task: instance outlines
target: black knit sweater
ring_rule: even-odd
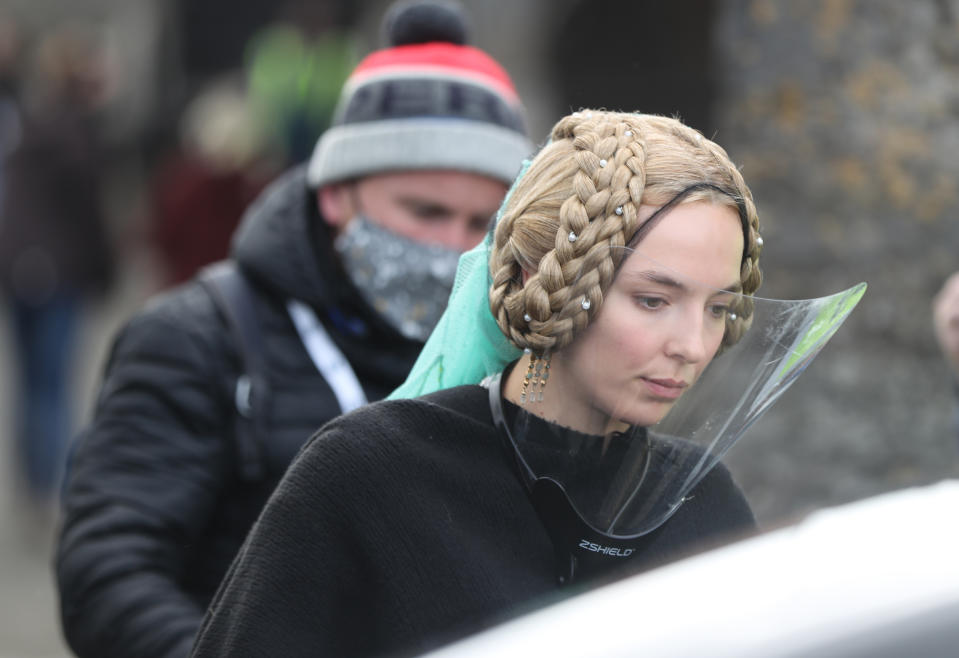
[[[490,415],[487,390],[468,385],[412,400],[376,403],[328,423],[300,453],[252,531],[207,614],[192,656],[349,656],[404,655],[419,653],[576,592],[576,588],[558,588],[552,544],[512,465]],[[755,525],[748,505],[722,465],[715,467],[675,515],[653,533],[628,563],[632,572],[643,570],[751,530]]]

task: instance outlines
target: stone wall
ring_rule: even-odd
[[[716,25],[717,69],[716,138],[740,165],[756,199],[763,226],[765,283],[759,294],[772,297],[816,297],[865,281],[870,286],[858,309],[796,385],[737,445],[727,458],[762,520],[774,524],[813,508],[959,474],[959,430],[954,423],[954,403],[948,375],[933,338],[929,305],[942,280],[959,265],[959,3],[954,0],[846,0],[795,2],[788,0],[719,0]]]

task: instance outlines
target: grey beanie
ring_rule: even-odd
[[[309,162],[307,180],[312,187],[393,170],[457,170],[489,176],[510,184],[533,147],[526,134],[523,106],[505,69],[483,51],[462,43],[465,38],[465,26],[461,14],[450,5],[430,2],[401,5],[385,19],[392,46],[371,53],[357,66],[343,87],[331,127],[320,138]]]

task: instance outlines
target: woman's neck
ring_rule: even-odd
[[[625,431],[629,426],[620,420],[613,418],[585,400],[584,396],[574,394],[564,380],[574,375],[563,370],[561,357],[555,355],[551,361],[550,375],[542,389],[542,399],[537,395],[534,400],[531,392],[536,364],[531,372],[530,366],[532,354],[525,354],[507,371],[505,379],[501,384],[503,397],[524,410],[547,421],[585,434],[602,435]],[[527,374],[532,375],[528,380]]]

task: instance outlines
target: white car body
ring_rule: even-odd
[[[739,658],[848,658],[959,657],[959,480],[947,480],[934,485],[904,490],[813,513],[799,523],[683,560],[558,603],[429,654],[430,658],[574,657]]]

